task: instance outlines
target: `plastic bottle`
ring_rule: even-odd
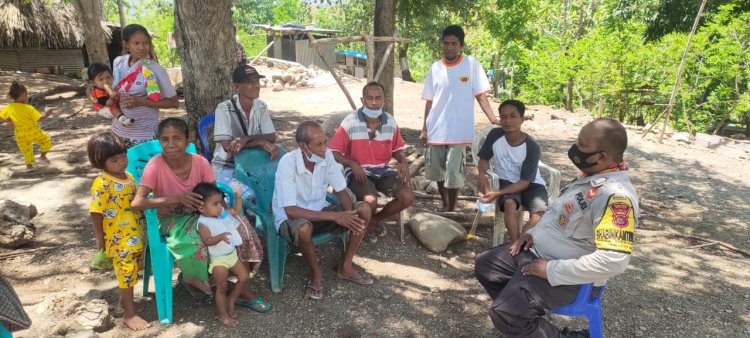
[[[243,201],[255,202],[255,192],[249,187],[236,179],[232,178],[228,184],[234,191],[238,191]]]
[[[481,199],[477,199],[476,203],[479,210],[479,211],[483,213],[488,212],[494,210],[495,205],[493,204],[495,203],[485,203],[481,202]]]

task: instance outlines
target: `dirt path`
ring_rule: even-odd
[[[641,199],[642,219],[637,234],[637,248],[627,272],[609,282],[604,297],[605,333],[611,337],[674,337],[697,336],[724,337],[750,336],[750,260],[716,245],[691,249],[695,245],[705,243],[678,237],[674,233],[694,235],[727,242],[750,251],[750,161],[668,141],[663,145],[630,132],[630,146],[626,156]],[[375,276],[376,284],[368,288],[334,280],[333,268],[338,260],[338,246],[325,245],[319,249],[328,297],[319,303],[302,299],[306,268],[299,254],[288,257],[283,293],[270,293],[266,265],[253,283],[275,309],[267,315],[242,310],[238,328],[222,329],[214,322],[213,306],[192,301],[183,289],[177,288],[174,295],[174,326],[156,326],[137,336],[306,336],[335,337],[384,336],[497,337],[485,312],[490,301],[473,276],[473,257],[489,246],[492,234],[489,226],[480,226],[477,240],[456,244],[447,253],[435,254],[425,250],[407,230],[406,242],[399,243],[397,224],[390,223],[388,236],[376,244],[362,246],[355,263]],[[109,129],[105,119],[85,113],[45,128],[53,137],[52,165],[33,174],[13,173],[23,165],[8,128],[0,128],[0,198],[36,204],[41,214],[36,219],[37,237],[31,248],[56,245],[56,249],[0,260],[0,273],[13,284],[34,324],[30,330],[19,332],[18,337],[50,336],[63,331],[49,303],[64,294],[87,295],[99,290],[112,307],[116,301],[116,284],[110,273],[91,272],[87,265],[95,250],[87,212],[88,190],[96,172],[89,169],[84,148],[89,135]],[[292,149],[291,134],[300,120],[323,119],[332,112],[350,109],[342,93],[335,87],[278,92],[262,89],[261,96],[273,111],[274,121],[286,148]],[[532,108],[535,118],[524,126],[542,145],[544,161],[562,171],[564,182],[576,175],[565,154],[579,129],[589,118],[585,114],[565,112],[542,106]],[[396,85],[396,114],[408,143],[415,144],[422,121],[423,104],[420,84],[402,83]],[[23,80],[34,93],[68,80],[35,76]],[[84,104],[81,97],[56,101],[63,115],[76,111]],[[106,337],[133,336],[116,321],[117,327],[101,334]],[[156,321],[155,306],[145,298],[139,300],[148,306],[143,315],[148,320]],[[583,326],[586,322],[554,316],[554,320],[561,325]],[[0,73],[0,90],[4,90],[16,74]],[[353,83],[348,85],[357,101],[363,83]],[[475,212],[471,202],[460,205],[467,212]],[[164,115],[184,116],[184,111],[173,110]],[[486,118],[477,111],[478,124],[486,124]],[[430,201],[420,201],[421,207],[437,207]]]

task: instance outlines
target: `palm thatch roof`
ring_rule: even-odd
[[[46,0],[0,0],[0,46],[7,47],[34,48],[82,48],[84,44],[83,30],[76,12],[72,5]],[[101,22],[109,41],[111,33],[105,22]]]

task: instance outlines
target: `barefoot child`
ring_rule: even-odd
[[[141,213],[130,209],[130,205],[136,190],[136,185],[132,176],[125,171],[128,164],[125,148],[121,140],[111,133],[107,132],[96,135],[89,140],[87,150],[89,160],[93,167],[102,170],[102,174],[94,182],[91,189],[91,198],[90,213],[98,249],[103,250],[112,260],[115,275],[118,281],[120,293],[120,302],[124,311],[123,321],[126,326],[135,331],[150,327],[150,324],[136,314],[134,303],[134,287],[137,283],[138,273],[143,267],[143,232],[145,221]]]
[[[17,146],[24,158],[27,170],[33,170],[34,157],[33,150],[33,144],[39,144],[41,153],[40,158],[41,161],[49,162],[46,155],[52,146],[50,136],[42,131],[36,122],[48,117],[52,114],[53,110],[46,110],[44,116],[32,106],[28,104],[28,93],[26,87],[14,80],[9,89],[8,97],[14,101],[6,106],[0,113],[0,118],[8,121],[8,125],[14,127],[14,132]]]
[[[199,207],[198,211],[201,215],[198,221],[198,229],[201,240],[208,247],[209,255],[209,271],[213,276],[216,286],[215,299],[218,315],[218,320],[226,326],[233,326],[237,323],[235,319],[237,316],[235,304],[244,288],[248,288],[249,274],[244,265],[239,261],[236,247],[242,245],[242,240],[237,230],[240,223],[236,217],[242,212],[242,202],[239,194],[235,192],[235,204],[229,211],[229,215],[223,215],[223,194],[213,183],[200,183],[192,191],[202,196],[203,205]],[[226,296],[227,288],[227,279],[230,272],[238,278],[236,286],[232,289],[228,301]]]
[[[113,90],[110,85],[113,81],[113,77],[110,68],[104,64],[94,63],[89,66],[87,71],[90,85],[89,97],[92,102],[93,107],[101,116],[109,118],[113,117],[120,121],[123,125],[128,126],[134,123],[135,119],[129,118],[124,115],[119,107],[117,94]]]

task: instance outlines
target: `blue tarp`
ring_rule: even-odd
[[[341,55],[357,57],[359,58],[366,59],[367,57],[366,53],[362,52],[351,51],[347,50],[337,50],[336,53],[337,54]]]

